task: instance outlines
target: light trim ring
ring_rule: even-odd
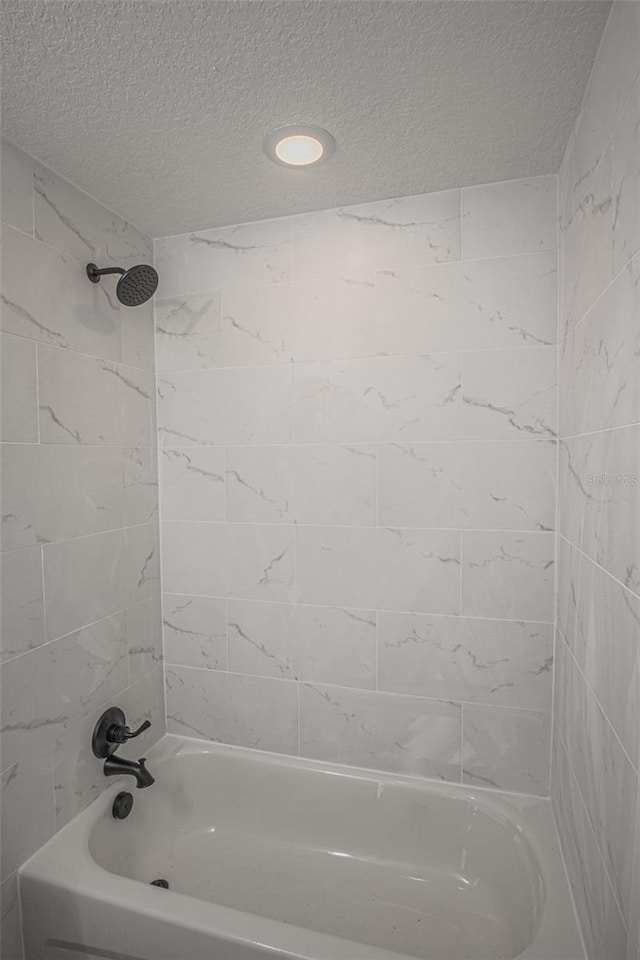
[[[304,169],[326,161],[335,150],[335,140],[325,129],[316,126],[307,124],[292,124],[275,130],[264,138],[264,151],[266,155],[272,162],[290,169]]]

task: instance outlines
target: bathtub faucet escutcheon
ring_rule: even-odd
[[[97,723],[92,736],[92,747],[94,755],[100,759],[104,759],[103,771],[105,776],[113,776],[130,775],[134,777],[138,788],[145,788],[150,786],[155,782],[153,777],[146,767],[146,758],[133,761],[118,757],[114,755],[119,746],[129,740],[137,737],[152,725],[149,720],[145,721],[137,730],[133,731],[127,726],[124,712],[120,708],[112,707],[104,712]]]

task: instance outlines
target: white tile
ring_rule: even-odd
[[[310,758],[407,774],[414,774],[455,782],[460,779],[460,705],[441,701],[314,684],[301,684],[300,689],[300,753]]]
[[[22,937],[22,930],[19,905],[17,874],[13,874],[0,885],[0,955],[6,960],[24,960]]]
[[[579,548],[634,592],[640,595],[640,569],[637,552],[640,515],[638,508],[638,487],[640,447],[640,426],[629,426],[564,440],[560,445],[559,476],[560,532]]]
[[[128,266],[141,262],[150,262],[152,258],[151,242],[134,227],[68,182],[40,164],[36,164],[34,181],[35,195],[35,236],[48,244],[77,259],[95,261],[99,267],[115,265]]]
[[[333,441],[354,442],[407,440],[454,439],[460,437],[462,412],[460,358],[453,354],[400,358],[386,358],[301,364],[294,367],[295,432],[296,442],[324,442]]]
[[[611,147],[603,155],[584,195],[564,236],[563,245],[561,299],[560,308],[566,323],[570,326],[580,320],[606,288],[613,276],[613,237],[614,205],[612,191],[612,168]]]
[[[129,680],[131,684],[136,682],[162,665],[163,656],[162,633],[162,617],[160,595],[154,595],[129,607],[125,613],[125,624],[128,647],[129,665]]]
[[[296,522],[300,524],[337,525],[367,525],[376,523],[376,450],[372,444],[296,445],[291,468],[293,479],[293,510]]]
[[[125,606],[132,604],[160,593],[160,558],[159,529],[157,521],[149,523],[133,526],[125,530],[124,586]]]
[[[102,705],[65,730],[52,744],[56,825],[60,829],[100,795],[110,782],[103,777],[102,762],[94,757],[91,748],[91,739],[94,728],[104,709]],[[150,721],[151,727],[130,743],[119,747],[119,756],[134,760],[146,754],[149,748],[165,733],[164,680],[162,668],[157,668],[152,672],[117,695],[117,704],[124,712],[129,726],[134,730],[146,720]]]
[[[31,341],[3,333],[0,337],[0,382],[1,386],[0,403],[0,438],[4,441],[12,441],[34,443],[38,441],[38,425],[36,363],[36,345]]]
[[[0,142],[0,169],[1,191],[0,208],[3,221],[29,234],[33,234],[33,163],[32,158],[3,138]]]
[[[298,280],[329,276],[360,276],[370,270],[391,269],[400,265],[460,260],[460,194],[458,189],[444,192],[375,202],[304,215],[293,219],[294,278]]]
[[[227,607],[229,642],[229,667],[232,672],[338,684],[343,686],[374,688],[376,680],[376,614],[371,611],[312,606],[229,600]]]
[[[0,659],[4,660],[25,652],[44,642],[44,609],[41,548],[38,546],[3,554],[0,560],[1,569],[0,576],[1,601],[0,606]]]
[[[375,446],[368,444],[340,445],[312,444],[308,445],[228,447],[226,452],[227,516],[229,520],[245,522],[283,522],[309,524],[375,525],[376,461]]]
[[[151,523],[120,530],[44,545],[44,571],[47,635],[50,640],[112,614],[159,591],[158,533],[156,524]]]
[[[568,765],[563,746],[556,741],[553,765],[552,800],[577,912],[589,957],[605,957],[609,960],[627,960],[627,933],[608,877],[604,868],[592,828],[575,780]]]
[[[612,166],[614,211],[613,234],[613,271],[614,275],[633,257],[640,247],[640,79],[638,79],[617,124],[612,143]]]
[[[155,344],[154,304],[152,298],[145,303],[139,305],[133,309],[125,307],[121,308],[120,325],[120,358],[123,363],[155,372]]]
[[[163,588],[170,593],[222,597],[244,597],[250,599],[292,600],[294,539],[292,529],[284,526],[210,523],[172,523],[163,523]]]
[[[561,435],[565,436],[638,422],[640,418],[640,253],[621,272],[583,319],[569,331],[561,360],[560,381],[560,413]]]
[[[9,227],[4,227],[2,241],[2,330],[60,347],[66,347],[110,360],[117,360],[120,356],[120,308],[113,289],[104,283],[94,284],[87,279],[85,264]]]
[[[38,345],[40,432],[41,443],[115,443],[150,446],[152,442],[151,427],[151,414],[154,401],[152,374],[133,367],[113,363],[48,346]]]
[[[124,568],[126,549],[125,531],[120,530],[44,545],[44,575],[46,606],[47,638],[53,639],[92,622],[108,616],[125,607],[126,594]]]
[[[462,247],[464,260],[506,256],[556,250],[557,244],[557,179],[554,175],[470,187],[462,189]]]
[[[577,606],[578,576],[580,557],[577,551],[564,537],[559,535],[557,539],[557,573],[556,596],[556,626],[570,647],[574,649],[575,641]]]
[[[209,369],[220,365],[222,354],[221,294],[214,292],[209,294],[195,295],[155,300],[155,313],[157,353],[157,368],[159,372],[202,369]]]
[[[1,473],[3,497],[3,549],[12,549],[123,527],[123,469],[121,448],[111,446],[75,446],[67,444],[6,444],[3,450]]]
[[[301,527],[297,527],[296,565],[298,601],[348,607],[409,610],[448,614],[459,613],[460,574],[459,534],[449,531],[324,527]]]
[[[161,450],[161,495],[163,520],[172,521],[223,521],[225,517],[225,450],[218,447],[166,447]]]
[[[52,774],[49,752],[45,754],[33,754],[8,767],[0,776],[1,822],[3,841],[2,872],[0,879],[4,880],[52,836],[55,830],[52,790]]]
[[[464,354],[463,361],[463,434],[466,439],[508,439],[555,438],[557,431],[557,385],[556,350],[550,347],[540,347],[527,350],[499,350]]]
[[[272,678],[241,676],[210,670],[202,670],[189,667],[168,666],[166,672],[168,732],[287,754],[297,754],[297,689],[295,683]]]
[[[636,758],[640,747],[640,613],[640,600],[583,555],[576,555],[579,563],[576,587],[576,621],[575,642],[568,644],[629,757]]]
[[[341,275],[336,277],[257,288],[246,288],[225,292],[223,296],[223,321],[224,361],[227,366],[370,356],[375,352],[374,333],[374,278],[356,279]]]
[[[131,525],[148,522],[157,519],[159,510],[158,501],[159,497],[157,451],[155,447],[124,448],[123,474],[124,490],[124,511],[125,525]]]
[[[2,664],[2,685],[3,713],[1,725],[3,764],[7,765],[47,747],[53,738],[74,722],[126,688],[129,682],[127,641],[124,614],[120,613]]]
[[[640,46],[640,10],[636,2],[622,2],[613,5],[601,44],[589,80],[588,86],[576,128],[571,184],[572,204],[574,210],[581,201],[609,139],[617,118],[628,96],[638,72],[638,50]]]
[[[566,726],[561,730],[571,764],[603,859],[626,921],[629,915],[631,874],[633,853],[629,840],[634,827],[636,808],[637,772],[632,766],[613,730],[578,669],[572,656],[568,653],[565,680],[567,693]]]
[[[391,444],[378,446],[379,522],[387,526],[401,526],[551,530],[555,522],[555,492],[556,450],[553,442],[523,441]]]
[[[227,520],[237,522],[284,523],[296,523],[295,502],[295,479],[293,471],[298,449],[292,445],[270,445],[266,446],[239,446],[226,448],[226,472]]]
[[[462,611],[464,615],[548,622],[553,618],[554,561],[554,534],[547,532],[529,532],[521,533],[464,531],[462,546]]]
[[[379,273],[376,277],[376,351],[381,354],[424,354],[445,351],[548,345],[555,343],[557,322],[557,269],[555,252],[398,269]]]
[[[180,443],[203,445],[231,443],[279,443],[292,441],[292,371],[288,365],[244,369],[223,369],[185,373],[165,374],[158,380],[158,421],[161,442],[170,446]]]
[[[163,598],[163,620],[164,650],[167,663],[221,670],[227,669],[228,664],[227,651],[226,600],[192,596],[184,596],[164,593]]]
[[[463,737],[464,741],[463,782],[544,796],[548,795],[551,718],[549,713],[470,704],[463,707]]]
[[[158,293],[160,297],[173,297],[180,294],[190,294],[256,286],[268,283],[282,283],[291,279],[291,220],[279,219],[218,228],[182,236],[156,240],[154,244],[156,268],[160,277]]]
[[[379,661],[379,689],[443,699],[543,710],[550,710],[553,670],[553,629],[551,624],[529,623],[433,616],[404,613],[378,613]]]

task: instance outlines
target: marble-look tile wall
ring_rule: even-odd
[[[90,738],[95,720],[109,703],[123,705],[132,723],[148,716],[154,721],[146,745],[164,732],[159,579],[158,509],[153,316],[152,304],[133,310],[119,307],[112,282],[91,285],[85,275],[86,262],[125,265],[152,259],[151,242],[130,225],[7,143],[2,144],[1,437],[2,527],[1,580],[1,666],[2,914],[7,917],[1,955],[9,960],[19,955],[11,921],[16,915],[14,869],[95,796],[104,782],[99,761],[91,755]]]
[[[548,791],[553,644],[553,593],[555,544],[557,263],[556,178],[552,176],[412,197],[157,240],[154,247],[161,283],[156,309],[164,610],[168,730],[296,755],[545,795]]]
[[[637,938],[640,856],[636,847],[636,888],[632,888],[640,737],[640,3],[615,2],[560,174],[560,427],[557,622],[554,746],[552,799],[588,951],[591,960],[624,960]]]

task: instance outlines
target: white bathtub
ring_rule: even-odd
[[[20,871],[20,886],[28,960],[97,957],[148,960],[249,960],[270,957],[328,960],[388,960],[411,957],[433,960],[483,960],[520,957],[529,960],[573,960],[584,958],[548,801],[282,757],[168,735],[149,752],[148,765],[156,778],[155,785],[139,792],[129,778],[119,781],[40,850]],[[127,821],[115,821],[110,814],[113,799],[122,788],[134,792],[135,806]],[[157,877],[169,880],[169,891],[149,885]]]

